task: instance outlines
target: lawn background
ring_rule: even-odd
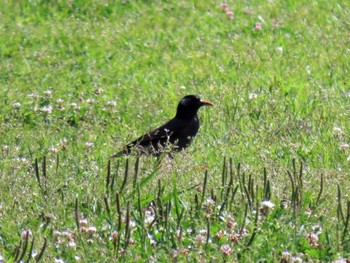
[[[133,261],[211,261],[279,261],[289,253],[290,257],[326,261],[350,257],[349,218],[350,214],[349,195],[350,128],[349,115],[350,88],[349,83],[350,4],[345,1],[227,1],[228,9],[234,13],[232,20],[218,1],[1,1],[0,6],[0,105],[1,109],[0,208],[0,253],[5,263],[42,255],[42,261],[88,262]],[[108,157],[118,151],[124,144],[173,117],[177,104],[182,97],[193,93],[214,103],[216,107],[200,109],[199,114],[202,126],[192,146],[172,160],[141,157],[137,166],[137,157],[112,159],[108,170]],[[263,200],[270,200],[275,206],[265,216],[262,207]],[[86,232],[78,222],[87,220],[86,228],[95,227]],[[310,234],[318,235],[317,245],[311,242]],[[224,245],[230,245],[230,255],[224,255]],[[135,181],[135,167],[139,167]],[[120,208],[115,203],[119,196]]]

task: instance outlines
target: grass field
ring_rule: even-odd
[[[302,261],[343,262],[350,259],[350,120],[350,58],[350,3],[346,1],[276,1],[228,1],[226,7],[219,1],[38,1],[9,1],[0,2],[0,137],[0,262],[117,262],[298,262]],[[109,158],[127,143],[173,117],[179,100],[187,94],[195,94],[214,103],[215,107],[199,109],[201,128],[194,142],[188,150],[174,155],[174,159],[149,157]]]

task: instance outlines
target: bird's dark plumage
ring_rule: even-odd
[[[188,95],[181,100],[178,105],[175,117],[160,127],[142,136],[141,137],[125,146],[123,150],[112,157],[118,157],[124,155],[129,155],[132,149],[136,148],[140,153],[145,154],[159,155],[161,152],[169,150],[174,151],[179,151],[189,146],[192,140],[198,132],[200,126],[197,114],[197,112],[201,106],[213,106],[212,103],[202,100],[198,96]]]

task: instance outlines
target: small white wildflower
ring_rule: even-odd
[[[322,228],[323,227],[317,224],[315,225],[313,225],[312,228],[313,232],[317,234],[317,235],[321,234],[323,230]]]
[[[77,253],[74,257],[78,262],[81,258]]]
[[[72,108],[77,109],[79,109],[80,108],[77,103],[73,102],[70,104]]]
[[[261,202],[261,204],[259,209],[260,213],[266,216],[267,215],[273,210],[275,205],[270,201],[266,200],[268,201],[265,201]]]
[[[110,100],[112,101],[108,101],[107,104],[108,106],[112,107],[116,107],[117,106],[117,102],[114,100]]]
[[[195,238],[195,243],[196,241],[197,245],[202,245],[205,241],[206,238],[204,236],[200,234],[198,234]]]
[[[27,96],[33,99],[36,99],[40,96],[37,94],[30,94]]]
[[[221,229],[215,234],[215,237],[220,240],[222,238],[226,235],[226,231],[225,231]]]
[[[44,93],[43,94],[47,96],[51,96],[52,95],[52,91],[50,90],[46,90],[42,92]]]
[[[25,230],[23,231],[22,232],[21,236],[24,240],[27,236],[28,235],[29,237],[33,235],[32,234],[31,230]]]
[[[230,215],[226,217],[226,223],[228,228],[231,229],[235,228],[237,224],[237,223],[232,216],[231,217]]]
[[[70,240],[68,243],[69,247],[75,248],[76,246],[76,244],[74,240]]]
[[[118,237],[119,233],[118,235],[118,231],[113,231],[111,235],[111,239],[114,241],[116,241]]]
[[[294,256],[293,258],[292,256],[289,262],[294,263],[302,263],[303,262],[302,258],[298,256]]]
[[[340,146],[340,148],[345,149],[349,148],[349,144],[345,143],[341,143]]]
[[[222,245],[221,248],[222,253],[226,256],[229,256],[231,253],[231,249],[230,245],[226,244],[224,245]]]
[[[86,226],[88,222],[89,221],[85,218],[83,218],[79,220],[80,227],[81,226]]]
[[[144,221],[147,225],[151,224],[154,220],[155,218],[155,214],[148,210],[145,212],[145,217]]]
[[[266,206],[272,209],[273,209],[275,205],[270,201],[268,200],[261,202],[261,206]]]
[[[338,134],[341,134],[343,131],[341,127],[335,126],[334,125],[333,131]]]
[[[10,148],[8,145],[3,145],[2,149],[3,153],[8,153]]]
[[[93,147],[94,143],[92,142],[86,142],[85,145],[86,148],[90,148]]]
[[[105,91],[103,89],[99,87],[99,88],[96,89],[95,92],[96,95],[99,95]]]
[[[96,100],[92,98],[89,98],[85,101],[89,104],[93,104],[96,103]]]
[[[58,152],[58,148],[56,147],[50,147],[50,149],[49,150],[54,153],[57,153]]]
[[[291,257],[291,255],[289,251],[284,251],[282,254],[282,260],[284,260],[284,262],[289,262],[289,261]]]
[[[309,74],[311,74],[311,70],[309,65],[307,65],[306,68],[306,72]]]
[[[13,102],[15,103],[12,103],[12,107],[15,109],[17,109],[21,108],[22,104],[21,106],[21,103],[17,102]]]
[[[147,235],[149,240],[150,240],[151,245],[156,245],[156,242],[153,236],[154,235],[152,235],[148,233]]]
[[[244,228],[242,232],[241,231],[240,236],[244,237],[248,235],[249,233],[249,231],[248,230]]]
[[[206,205],[211,206],[209,205],[214,205],[215,203],[215,201],[211,198],[210,197],[206,199]]]
[[[257,31],[261,31],[262,29],[262,24],[260,22],[256,22],[254,26],[254,30]]]
[[[248,97],[250,100],[255,99],[257,98],[258,94],[254,93],[250,93],[248,96]]]
[[[73,234],[71,232],[67,231],[64,231],[60,234],[63,236],[65,236],[68,240],[72,240],[73,238]]]
[[[33,249],[31,256],[33,258],[34,258],[38,255],[38,251],[34,250]]]
[[[318,242],[319,238],[317,234],[313,233],[309,233],[307,234],[307,238],[309,241],[310,245],[314,246],[318,246]]]
[[[281,46],[277,46],[279,47],[276,47],[275,51],[281,54],[283,54],[283,47]]]
[[[41,111],[46,113],[49,114],[51,113],[53,108],[51,107],[53,106],[47,105],[43,107],[42,106]]]
[[[98,230],[95,228],[97,227],[91,226],[87,228],[87,232],[90,233],[94,233]]]
[[[207,234],[207,229],[201,229],[200,231],[199,229],[199,234],[203,236],[206,236]]]
[[[64,100],[60,98],[56,100],[56,103],[60,105],[62,105],[64,101]]]
[[[130,229],[134,229],[136,226],[136,222],[134,220],[130,220],[130,221],[129,225]]]
[[[240,242],[241,236],[241,235],[237,233],[234,233],[229,236],[230,241],[236,244],[238,244]]]
[[[349,261],[347,259],[343,258],[339,258],[334,260],[333,259],[332,263],[348,263]]]
[[[54,262],[59,263],[64,263],[64,260],[63,260],[59,258],[55,258],[54,261]]]

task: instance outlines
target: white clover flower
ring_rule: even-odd
[[[275,205],[270,201],[269,200],[267,201],[263,201],[261,204],[259,209],[260,213],[266,216],[273,210]]]
[[[282,258],[284,261],[285,262],[290,262],[289,259],[290,261],[291,255],[289,251],[284,251],[282,254]]]
[[[255,99],[258,97],[258,94],[254,93],[250,93],[248,96],[248,97],[250,100]]]
[[[222,245],[221,248],[222,253],[226,256],[229,256],[231,253],[231,249],[230,245],[226,244],[224,245]]]
[[[114,241],[118,240],[117,239],[119,234],[118,231],[113,231],[111,235],[111,239]]]
[[[276,47],[275,51],[281,54],[283,54],[283,47],[281,46],[277,46],[279,47]]]
[[[13,102],[15,103],[12,103],[12,107],[15,109],[17,109],[21,108],[22,104],[21,106],[21,103],[17,102]]]
[[[3,153],[8,153],[10,148],[8,145],[3,145],[2,149]]]
[[[32,236],[32,231],[30,230],[25,230],[23,231],[22,232],[21,236],[24,240],[27,236],[28,235],[29,237]]]
[[[94,143],[92,142],[86,142],[85,145],[86,148],[90,148],[94,146]]]
[[[56,147],[50,147],[50,149],[49,150],[54,153],[57,153],[58,152],[58,148]]]
[[[341,127],[335,126],[334,125],[333,131],[338,134],[341,134],[343,131]]]
[[[146,210],[145,215],[145,217],[144,222],[149,225],[150,224],[154,221],[155,218],[155,214],[151,211],[150,210]]]
[[[79,109],[80,108],[77,103],[73,102],[70,104],[72,108],[77,109]]]
[[[319,238],[317,234],[313,233],[309,233],[307,234],[307,238],[309,241],[310,245],[315,246],[319,245],[318,244],[318,242]]]
[[[50,90],[46,90],[42,92],[44,93],[43,94],[47,96],[51,96],[52,95],[52,91]]]
[[[46,113],[49,114],[51,113],[53,109],[52,106],[48,105],[47,105],[43,107],[42,106],[41,111]]]
[[[74,248],[76,247],[76,244],[74,240],[70,240],[68,243],[68,246]]]
[[[302,258],[298,256],[294,256],[293,258],[292,256],[289,262],[294,263],[302,263],[303,262]]]
[[[117,102],[114,100],[110,100],[112,101],[108,101],[107,104],[108,106],[112,107],[116,107],[117,106]]]
[[[89,221],[85,218],[83,218],[79,220],[80,227],[81,226],[86,226],[88,222]]]
[[[27,96],[33,99],[36,99],[40,96],[37,94],[30,94]]]
[[[91,226],[87,228],[87,232],[90,233],[94,233],[98,230],[95,228],[97,227]]]
[[[96,100],[92,98],[89,98],[85,101],[89,104],[93,104],[96,103]]]

